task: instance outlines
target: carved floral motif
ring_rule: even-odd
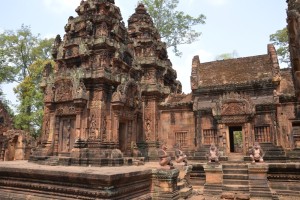
[[[59,102],[60,101],[69,101],[73,99],[73,93],[72,95],[73,86],[72,82],[69,80],[64,80],[55,84],[55,91],[56,89],[55,96],[55,101]]]
[[[56,111],[56,115],[75,115],[76,113],[76,108],[72,105],[63,104],[59,104],[58,106],[57,104]]]
[[[250,97],[244,94],[242,94],[231,92],[232,93],[227,93],[220,97],[215,106],[213,109],[213,115],[216,116],[236,115],[250,115],[254,114],[255,110],[255,107]]]

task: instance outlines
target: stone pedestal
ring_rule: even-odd
[[[151,191],[152,199],[157,200],[175,200],[179,199],[179,192],[177,186],[177,181],[179,173],[179,169],[166,170],[168,169],[153,169],[152,172],[152,182]]]
[[[265,180],[267,179],[268,165],[264,163],[255,163],[253,164],[249,164],[248,168],[249,174],[249,180]]]
[[[211,163],[203,166],[204,168],[205,173],[206,177],[206,181],[204,185],[204,194],[207,195],[219,195],[222,193],[223,175],[222,165],[218,164]]]
[[[268,198],[272,198],[272,194],[269,187],[267,177],[268,168],[268,164],[262,163],[253,163],[255,164],[250,164],[248,165],[249,181],[249,190],[251,197],[251,198],[260,197]]]
[[[179,171],[178,181],[177,186],[178,191],[179,189],[179,194],[181,198],[186,199],[188,199],[192,194],[193,189],[190,182],[190,174],[192,170],[193,166],[191,165],[186,166],[180,165],[179,166],[175,166]]]

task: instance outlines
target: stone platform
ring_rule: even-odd
[[[192,195],[192,187],[189,180],[192,166],[175,165],[175,169],[164,169],[156,162],[151,162],[141,166],[96,167],[92,166],[88,167],[76,166],[60,166],[40,165],[35,163],[24,161],[12,161],[8,162],[0,162],[0,200],[10,200],[14,199],[23,200],[31,199],[35,200],[50,199],[62,200],[79,199],[84,199],[88,200],[97,199],[132,199],[136,200],[157,199],[186,199]]]
[[[141,166],[137,167],[136,166],[108,167],[87,167],[65,166],[52,166],[40,165],[23,161],[13,161],[9,162],[0,162],[0,200],[13,199],[37,199],[60,199],[64,200],[73,199],[151,199],[150,193],[151,179],[152,172],[150,167]]]

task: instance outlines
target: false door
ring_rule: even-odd
[[[59,124],[59,131],[58,150],[59,152],[63,152],[65,153],[70,152],[74,145],[75,141],[75,117],[63,117],[65,118],[61,118]]]

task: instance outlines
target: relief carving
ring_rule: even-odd
[[[48,84],[48,86],[46,88],[44,98],[44,102],[50,102],[54,101],[55,93],[55,88],[53,84]]]
[[[56,111],[56,115],[60,116],[63,115],[75,115],[76,113],[76,108],[74,106],[65,104],[59,104],[58,106],[57,104]]]
[[[151,123],[150,117],[147,117],[145,120],[145,132],[146,136],[145,134],[146,138],[146,142],[147,141],[151,140],[151,127],[152,121]]]
[[[76,89],[76,97],[79,98],[86,98],[86,88],[83,82],[81,81],[80,81]]]
[[[213,108],[213,115],[216,116],[236,115],[253,115],[255,112],[255,107],[250,97],[244,94],[242,94],[231,92],[232,93],[227,93],[220,97]]]
[[[73,99],[73,93],[72,95],[73,86],[72,82],[68,80],[64,80],[55,84],[56,88],[55,99],[56,102],[63,101],[69,101]]]
[[[104,22],[103,21],[97,30],[97,35],[100,36],[108,36],[108,27],[106,23]]]
[[[103,141],[107,141],[107,133],[106,129],[107,123],[106,116],[104,116],[101,123],[101,131],[102,139]]]
[[[96,139],[98,135],[97,124],[96,120],[96,116],[95,114],[91,114],[91,116],[89,118],[89,139],[94,140]]]
[[[88,20],[86,23],[86,34],[87,36],[91,36],[93,33],[93,23],[92,22]]]

